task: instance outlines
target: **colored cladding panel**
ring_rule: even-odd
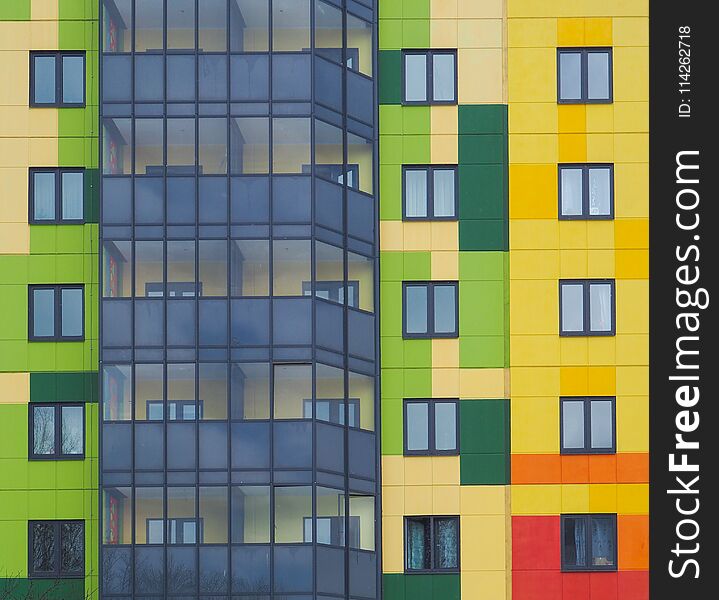
[[[460,600],[460,574],[390,574],[384,573],[382,579],[384,600],[431,600],[441,598],[445,600]]]
[[[6,0],[0,4],[0,21],[18,21],[29,20],[31,16],[31,0]]]
[[[649,453],[620,453],[613,455],[570,455],[548,454],[512,454],[512,484],[547,484],[612,483],[648,483],[649,465]]]
[[[460,451],[461,485],[487,485],[508,484],[510,480],[510,441],[509,400],[461,400],[460,405]]]
[[[402,60],[401,51],[397,50],[381,50],[378,54],[378,66],[379,70],[378,87],[378,96],[380,104],[401,104],[402,96]]]
[[[98,372],[77,372],[75,373],[30,373],[30,402],[98,402]]]
[[[84,582],[80,579],[52,579],[0,578],[0,596],[5,600],[68,600],[75,599],[80,600],[85,597]]]

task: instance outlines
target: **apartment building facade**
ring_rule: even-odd
[[[0,214],[0,286],[3,310],[0,332],[0,466],[0,591],[10,598],[369,599],[632,599],[648,598],[648,7],[646,1],[420,0],[18,0],[0,6],[0,64],[21,83],[0,93],[0,169],[4,199]]]

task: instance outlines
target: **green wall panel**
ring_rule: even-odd
[[[459,600],[460,596],[461,582],[459,574],[383,574],[383,600]]]
[[[48,373],[30,373],[30,402],[98,402],[98,371],[89,372],[63,373],[52,372]]]
[[[30,20],[31,15],[31,0],[2,0],[0,3],[0,21]]]
[[[505,399],[487,400],[460,400],[460,484],[465,485],[486,485],[509,484],[510,480],[510,414],[509,401]]]
[[[401,62],[401,50],[380,50],[378,54],[378,66],[379,70],[378,85],[378,100],[380,105],[385,104],[400,104],[402,99]],[[381,118],[379,123],[384,124]]]
[[[75,579],[41,580],[16,577],[4,578],[0,574],[0,597],[4,600],[84,600],[85,596],[85,581],[81,579]]]

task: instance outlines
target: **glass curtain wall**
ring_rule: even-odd
[[[372,599],[379,594],[378,534],[377,345],[375,50],[375,17],[373,0],[102,0],[102,157],[101,272],[102,286],[101,591],[108,598]]]

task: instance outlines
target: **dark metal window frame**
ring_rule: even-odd
[[[456,49],[409,49],[407,50],[402,50],[402,62],[401,66],[402,74],[401,85],[402,83],[402,105],[408,105],[422,106],[431,105],[458,105],[458,58]],[[436,55],[453,55],[454,59],[454,100],[435,100],[433,91],[434,69],[433,57]],[[406,57],[410,55],[421,55],[426,57],[426,79],[425,83],[426,99],[421,101],[406,100]]]
[[[28,218],[30,224],[41,225],[72,224],[83,224],[85,220],[84,202],[85,168],[47,167],[49,168],[29,168],[29,198],[28,203],[29,209]],[[63,217],[62,210],[62,175],[66,173],[79,173],[83,174],[83,217],[80,219],[68,219]],[[35,190],[34,178],[37,173],[50,173],[54,175],[55,179],[55,219],[35,219],[35,198],[34,194]]]
[[[30,52],[29,103],[30,107],[59,108],[85,108],[87,99],[87,79],[86,70],[87,66],[86,51],[34,51]],[[35,101],[35,58],[39,56],[50,56],[55,58],[55,102],[51,103],[40,103]],[[63,77],[63,57],[81,57],[83,60],[83,101],[79,103],[67,103],[62,101],[64,84]]]
[[[85,284],[70,284],[48,285],[28,285],[28,341],[51,342],[78,341],[84,341],[85,337],[85,296],[84,292],[85,288]],[[54,336],[35,336],[34,331],[34,290],[50,289],[54,291]],[[81,306],[82,316],[82,334],[78,336],[62,336],[62,290],[79,289],[82,291],[82,302]]]
[[[459,281],[404,281],[402,284],[402,327],[403,339],[434,339],[455,338],[459,337]],[[444,333],[435,333],[434,304],[434,287],[450,286],[454,287],[455,293],[455,328],[454,332]],[[427,287],[427,333],[407,333],[407,315],[408,311],[407,300],[407,287],[421,287],[423,286]]]
[[[617,536],[617,515],[614,513],[596,513],[592,514],[562,514],[560,520],[561,572],[610,572],[618,570],[617,561],[618,561],[617,552],[618,543]],[[610,518],[612,525],[614,544],[613,565],[592,565],[592,530],[591,523],[594,518]],[[566,548],[564,542],[565,523],[569,520],[585,519],[586,547],[585,566],[576,566],[567,564]]]
[[[560,399],[560,453],[564,455],[581,455],[592,454],[607,455],[616,454],[616,397],[606,396],[581,396],[577,397],[563,396]],[[592,421],[591,412],[591,404],[596,401],[610,401],[612,406],[611,413],[611,423],[612,443],[610,448],[592,448],[591,443],[591,425]],[[565,448],[564,441],[564,402],[579,402],[584,402],[584,448]]]
[[[460,430],[459,399],[430,398],[428,399],[405,399],[403,403],[403,451],[405,456],[454,456],[459,455],[460,441]],[[411,404],[428,404],[428,450],[412,450],[408,449],[408,430],[407,407]],[[455,435],[456,445],[455,449],[449,450],[436,450],[436,435],[435,408],[437,404],[451,404],[455,405]]]
[[[85,521],[81,519],[71,519],[67,520],[32,520],[28,521],[28,578],[33,579],[53,579],[57,578],[70,579],[79,579],[85,577]],[[54,557],[57,568],[51,572],[39,572],[34,570],[33,533],[33,527],[39,524],[53,524],[55,540]],[[83,529],[82,542],[82,561],[83,567],[81,572],[66,572],[61,570],[62,534],[62,524],[80,523]]]
[[[457,221],[459,209],[459,178],[457,165],[449,165],[434,164],[430,165],[403,165],[402,170],[402,221]],[[426,200],[427,216],[422,217],[410,216],[407,215],[407,196],[406,175],[408,171],[424,171],[427,175],[427,195]],[[453,208],[454,214],[451,216],[435,216],[434,211],[434,175],[435,171],[454,171],[454,199]]]
[[[66,402],[62,403],[38,402],[29,402],[28,419],[28,460],[84,460],[85,456],[85,441],[86,435],[85,412],[85,404],[81,402]],[[78,454],[64,454],[62,451],[62,407],[82,407],[82,452]],[[54,422],[54,452],[51,454],[36,454],[34,451],[34,431],[35,409],[40,407],[52,407],[55,409]]]
[[[460,573],[461,569],[461,540],[460,517],[457,515],[420,515],[416,516],[404,516],[404,574],[452,573]],[[451,519],[456,521],[457,527],[457,566],[452,568],[435,568],[435,524],[437,520],[444,520]],[[408,533],[409,529],[408,525],[411,520],[417,521],[422,520],[428,520],[430,525],[430,563],[433,567],[429,569],[413,569],[409,568],[409,537]]]
[[[616,335],[616,286],[615,279],[559,279],[559,325],[561,337],[610,337]],[[592,331],[590,328],[591,311],[590,304],[590,292],[591,286],[597,284],[605,285],[609,283],[611,290],[611,326],[609,331]],[[563,298],[562,289],[564,285],[577,285],[580,284],[583,286],[583,331],[564,331],[563,327],[562,318]]]
[[[558,165],[558,216],[559,220],[613,220],[615,217],[615,197],[614,174],[614,163],[562,163]],[[609,194],[609,213],[600,215],[591,215],[589,208],[589,171],[593,169],[608,169],[610,181]],[[562,172],[565,170],[578,170],[580,168],[582,172],[582,213],[579,215],[566,215],[562,213]]]
[[[561,47],[557,49],[556,67],[557,77],[557,104],[613,104],[613,47]],[[608,98],[604,99],[589,99],[588,94],[589,81],[588,80],[588,54],[597,53],[608,54]],[[581,87],[581,97],[578,99],[563,99],[561,96],[561,54],[575,54],[580,53]]]

